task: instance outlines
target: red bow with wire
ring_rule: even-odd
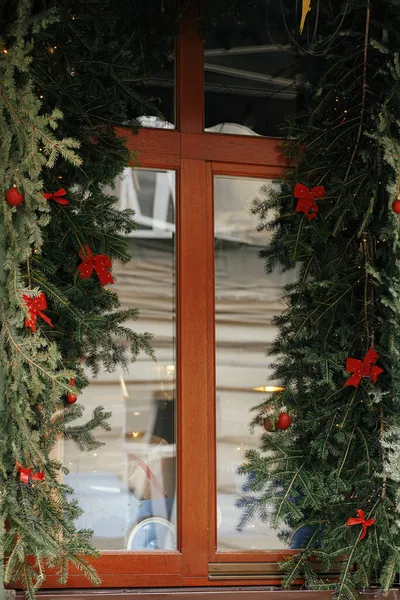
[[[375,520],[376,519],[372,518],[368,520],[365,519],[365,514],[363,510],[359,509],[357,512],[358,518],[349,518],[347,522],[346,521],[346,526],[351,526],[360,524],[362,527],[362,535],[360,536],[360,540],[364,539],[367,533],[367,528],[371,526],[375,523]]]
[[[66,198],[63,197],[67,195],[67,193],[65,189],[64,188],[60,188],[57,192],[53,193],[44,193],[43,195],[46,200],[53,200],[59,204],[62,205],[68,205],[70,201]]]
[[[33,481],[42,481],[45,479],[45,475],[43,472],[39,472],[33,473],[32,469],[28,469],[24,467],[19,463],[17,463],[18,471],[20,475],[20,481],[25,484],[28,484],[30,480]]]
[[[370,348],[362,361],[354,358],[347,358],[346,363],[346,371],[353,374],[344,384],[344,386],[352,386],[357,387],[363,377],[369,377],[375,384],[378,376],[385,371],[374,364],[378,358],[378,354],[371,348]]]
[[[311,189],[304,185],[297,182],[294,189],[294,197],[298,199],[298,202],[295,209],[295,212],[303,212],[309,221],[316,217],[319,209],[314,199],[320,199],[325,197],[326,191],[323,186],[316,186]]]
[[[86,279],[90,277],[95,269],[101,284],[103,287],[109,283],[115,283],[111,273],[107,270],[112,268],[112,262],[108,255],[100,254],[94,255],[88,245],[84,245],[79,253],[79,255],[83,262],[78,267],[82,279]]]
[[[29,312],[25,320],[25,326],[31,328],[33,332],[36,332],[36,326],[37,316],[41,317],[46,323],[52,327],[54,327],[49,317],[46,316],[42,311],[47,309],[47,303],[45,294],[42,291],[38,296],[34,297],[29,296],[25,294],[23,296],[23,300],[24,300]]]

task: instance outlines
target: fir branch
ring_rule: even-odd
[[[16,342],[11,332],[11,329],[7,321],[4,304],[1,305],[3,319],[2,320],[3,326],[5,329],[9,342],[13,345],[15,349],[29,365],[35,368],[43,374],[56,385],[62,387],[67,391],[71,390],[69,386],[60,381],[59,375],[54,375],[52,371],[46,369],[36,362],[33,358],[28,356],[22,349],[20,345]]]
[[[355,144],[347,170],[344,179],[344,183],[346,183],[359,146],[361,135],[363,130],[364,122],[365,107],[367,88],[367,78],[368,56],[369,36],[371,13],[371,9],[370,0],[368,0],[367,3],[365,25],[363,64],[362,89],[361,109],[360,114],[360,120]]]

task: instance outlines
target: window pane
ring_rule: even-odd
[[[274,385],[269,372],[269,361],[266,357],[266,351],[274,339],[276,332],[271,320],[285,308],[281,299],[282,286],[288,282],[292,275],[277,273],[265,276],[264,263],[259,257],[259,251],[268,241],[269,232],[257,232],[257,220],[250,212],[252,201],[259,194],[261,185],[275,185],[269,182],[251,179],[216,177],[214,183],[215,225],[215,274],[216,331],[217,489],[217,545],[219,551],[267,549],[278,549],[284,547],[276,532],[265,523],[254,520],[239,533],[237,529],[242,512],[235,504],[242,494],[244,478],[238,474],[238,467],[242,464],[246,450],[258,448],[262,429],[257,427],[252,434],[248,425],[252,419],[251,408],[261,403],[268,394],[256,388]]]
[[[175,119],[175,94],[174,90],[175,76],[174,51],[171,43],[170,53],[164,62],[162,68],[156,69],[139,93],[149,100],[149,104],[144,114],[140,115],[130,115],[137,118],[142,127],[174,129]]]
[[[114,288],[118,293],[123,308],[136,307],[140,309],[140,319],[130,324],[134,330],[153,332],[157,363],[143,355],[129,368],[129,372],[101,373],[77,400],[85,405],[87,416],[96,405],[102,405],[112,411],[111,432],[100,432],[98,438],[106,444],[93,453],[80,453],[70,441],[65,442],[64,461],[70,472],[64,480],[74,488],[76,497],[85,512],[78,520],[77,526],[94,530],[93,542],[100,550],[176,550],[176,450],[175,371],[175,316],[174,231],[175,173],[127,169],[116,184],[115,193],[120,197],[120,207],[136,209],[139,228],[129,239],[132,260],[125,265],[114,263],[113,271],[116,281]]]
[[[205,71],[205,130],[223,133],[245,135],[281,136],[280,127],[286,118],[295,114],[298,101],[295,72],[294,59],[285,46],[287,39],[280,2],[260,0],[252,11],[252,15],[239,24],[225,15],[219,23],[207,32],[205,43],[204,67]]]

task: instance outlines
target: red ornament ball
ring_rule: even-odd
[[[400,198],[396,200],[392,203],[392,209],[396,214],[400,214]]]
[[[276,428],[278,429],[285,430],[289,428],[291,426],[292,422],[290,415],[286,413],[280,413],[279,417],[276,424]]]
[[[18,206],[22,204],[24,200],[24,196],[20,193],[16,187],[11,187],[6,193],[6,194],[5,198],[7,203],[11,206]]]
[[[72,404],[76,402],[77,400],[77,395],[72,393],[68,393],[66,397],[66,400],[68,404]]]
[[[69,392],[66,396],[66,402],[69,404],[74,404],[77,400],[77,396],[75,393]],[[71,386],[74,386],[75,382],[75,378],[71,378],[70,383]]]

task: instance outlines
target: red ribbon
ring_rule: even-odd
[[[66,196],[67,192],[64,188],[60,188],[57,192],[53,193],[44,193],[43,195],[46,200],[53,200],[59,204],[62,205],[68,205],[69,203],[68,199],[62,197]]]
[[[346,363],[346,371],[353,374],[344,384],[344,386],[352,386],[357,387],[363,377],[369,377],[375,383],[376,383],[378,375],[384,372],[384,370],[374,364],[378,358],[378,354],[371,348],[370,348],[362,361],[354,358],[347,358]]]
[[[303,212],[309,221],[317,216],[319,209],[314,199],[324,198],[326,194],[326,189],[322,186],[314,186],[311,190],[306,186],[297,182],[294,189],[294,197],[298,199],[298,202],[295,209],[295,212]]]
[[[351,526],[361,524],[362,528],[362,535],[360,536],[360,540],[364,539],[367,533],[367,528],[375,523],[375,519],[374,518],[368,519],[370,520],[365,520],[365,514],[363,510],[359,509],[357,512],[358,518],[349,518],[347,522],[346,521],[346,526]]]
[[[25,326],[31,328],[33,332],[36,332],[36,326],[37,316],[40,316],[46,323],[52,327],[54,327],[49,317],[46,316],[42,311],[47,309],[47,303],[45,294],[43,292],[36,297],[32,297],[25,294],[23,296],[23,300],[24,300],[29,312],[25,320]]]
[[[101,284],[103,287],[109,283],[115,283],[111,273],[107,270],[112,268],[112,262],[108,255],[100,254],[94,255],[88,245],[84,245],[79,253],[79,255],[83,262],[78,267],[82,279],[86,279],[90,277],[95,269]]]
[[[17,463],[18,469],[18,471],[20,475],[20,481],[23,483],[28,484],[29,480],[34,481],[42,481],[45,479],[45,475],[43,472],[39,472],[33,473],[33,471],[24,467],[19,463]]]

